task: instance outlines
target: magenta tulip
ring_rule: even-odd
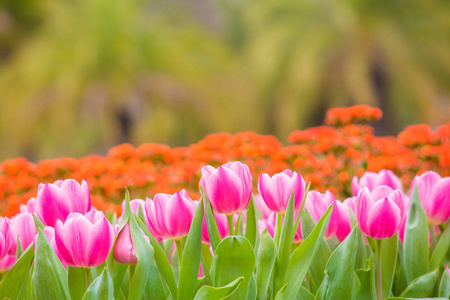
[[[418,190],[419,196],[427,215],[429,224],[434,225],[439,225],[442,223],[447,222],[450,216],[450,177],[441,178],[440,175],[432,171],[428,171],[414,178],[411,185],[411,194],[414,187],[416,185]]]
[[[71,266],[78,267],[86,267],[97,266],[103,263],[108,255],[114,241],[114,235],[112,226],[101,211],[91,211],[85,215],[78,213],[71,213],[64,223],[60,220],[56,220],[55,233],[55,239],[58,250],[65,262]]]
[[[359,192],[357,198],[357,205],[356,216],[358,224],[362,232],[366,235],[376,239],[384,239],[392,236],[397,233],[401,224],[404,212],[404,203],[402,190],[398,189],[394,190],[388,186],[383,185],[376,187],[371,193],[367,187],[363,187]]]
[[[218,228],[219,234],[222,239],[229,235],[228,221],[226,216],[222,214],[220,214],[214,213],[215,220]],[[202,233],[202,242],[206,244],[210,244],[210,239],[208,229],[207,230],[206,215],[203,219],[203,223],[202,224],[203,228]]]
[[[377,187],[381,185],[386,185],[390,187],[395,190],[396,189],[402,189],[401,181],[392,171],[388,170],[382,170],[377,173],[371,172],[367,172],[358,180],[356,176],[353,177],[351,184],[352,191],[355,196],[358,194],[359,190],[363,187],[367,187],[371,191]]]
[[[338,239],[342,242],[348,235],[351,231],[350,210],[351,208],[342,202],[338,201],[335,202],[336,207],[339,212],[339,220],[337,229],[335,234]]]
[[[177,192],[173,195],[159,193],[155,195],[153,201],[149,200],[146,202],[147,218],[152,229],[155,230],[156,234],[164,238],[178,240],[188,234],[196,206],[196,203],[188,196],[186,191],[182,190],[181,192]]]
[[[306,184],[300,174],[290,171],[288,169],[280,173],[276,174],[271,177],[267,174],[261,174],[258,184],[259,191],[266,205],[274,212],[284,214],[292,193],[294,197],[294,206],[297,211],[300,208],[305,191]]]
[[[134,248],[133,244],[130,230],[129,223],[127,223],[118,235],[114,248],[114,257],[117,262],[124,264],[137,264],[137,259]],[[148,237],[144,235],[144,238],[148,241]]]
[[[202,168],[202,176],[200,180],[200,186],[204,189],[215,212],[230,215],[243,210],[248,204],[250,200],[252,188],[252,179],[249,168],[246,165],[239,162],[230,162],[215,169],[211,166],[206,166]]]
[[[57,220],[64,222],[69,214],[73,212],[84,214],[91,210],[91,203],[89,187],[85,180],[82,181],[81,185],[76,181],[72,179],[61,181],[60,179],[52,184],[47,183],[39,185],[35,207],[36,213],[39,218],[45,225],[54,227]]]
[[[307,195],[305,207],[311,215],[315,222],[317,223],[326,211],[330,205],[336,202],[334,195],[331,192],[327,191],[323,194],[319,192],[315,191],[310,191]],[[336,233],[338,229],[340,216],[339,215],[339,210],[335,204],[331,213],[330,220],[324,236],[327,239],[331,238]]]
[[[14,264],[15,264],[16,260],[16,256],[14,255],[7,255],[2,259],[0,261],[0,272],[5,272],[11,269]]]
[[[13,233],[12,235],[10,221],[9,219],[4,217],[0,217],[0,260],[4,258],[8,253],[11,247],[13,242],[12,241]]]
[[[25,212],[17,215],[12,219],[11,230],[13,234],[12,245],[9,252],[10,255],[15,255],[17,250],[17,236],[19,237],[20,243],[22,247],[22,250],[25,250],[35,239],[37,231],[33,217],[31,213]]]

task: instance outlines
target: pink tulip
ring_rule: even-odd
[[[300,174],[290,171],[288,169],[280,173],[276,174],[271,177],[267,174],[261,174],[258,185],[259,192],[267,206],[274,212],[284,214],[292,193],[294,196],[294,206],[297,211],[300,208],[305,191],[306,184]]]
[[[130,230],[129,223],[127,223],[118,235],[115,246],[114,251],[114,257],[117,262],[124,264],[137,264],[137,259],[134,248],[133,244]],[[144,238],[149,242],[148,237],[143,234]]]
[[[5,272],[6,272],[12,268],[16,261],[16,256],[14,255],[7,255],[2,259],[0,261],[0,273]]]
[[[239,162],[230,162],[215,169],[211,166],[206,166],[202,168],[202,176],[200,180],[200,186],[204,189],[215,212],[224,214],[231,215],[246,208],[250,200],[252,188],[252,179],[249,168],[246,165]]]
[[[404,212],[404,203],[402,191],[399,189],[393,190],[391,187],[383,185],[376,187],[371,193],[367,187],[363,187],[359,192],[357,198],[357,205],[356,216],[358,224],[362,232],[366,235],[376,239],[383,239],[391,237],[398,231],[401,224]]]
[[[188,196],[186,191],[182,190],[181,192],[177,192],[173,195],[159,193],[155,195],[153,201],[149,200],[146,202],[147,218],[152,229],[155,230],[156,234],[163,238],[167,238],[177,240],[188,234],[196,206],[196,203]]]
[[[392,171],[388,170],[382,170],[377,173],[371,172],[367,172],[358,180],[356,176],[353,177],[351,184],[352,191],[354,195],[357,195],[359,191],[362,187],[367,187],[371,191],[377,187],[381,185],[386,185],[390,187],[395,190],[396,189],[402,189],[402,185],[400,180]]]
[[[276,219],[277,214],[274,212],[272,212],[267,220],[267,222],[266,224],[268,233],[269,233],[273,238],[275,233]],[[302,242],[301,222],[300,220],[299,225],[294,237],[293,243],[298,244]],[[297,210],[295,214],[294,220],[297,218],[298,212]]]
[[[33,197],[29,199],[26,205],[21,204],[20,206],[20,210],[21,214],[23,212],[35,213],[35,207],[36,199],[37,198]]]
[[[268,219],[272,212],[272,210],[267,206],[262,197],[260,194],[255,194],[253,198],[254,200],[255,206],[260,215],[260,218],[264,220],[267,219]]]
[[[220,237],[223,239],[225,237],[229,235],[228,221],[226,216],[222,214],[219,214],[215,213],[214,215]],[[203,223],[202,224],[203,228],[202,233],[202,242],[206,244],[210,244],[210,239],[208,229],[207,230],[206,215],[203,219]]]
[[[12,245],[12,239],[13,235],[11,231],[10,219],[4,217],[0,217],[0,260],[4,258],[8,253]]]
[[[319,192],[315,191],[310,191],[307,195],[305,207],[311,215],[315,222],[317,223],[326,211],[330,205],[336,202],[334,195],[331,192],[327,191],[323,194]],[[340,218],[338,209],[335,204],[332,210],[331,216],[324,237],[327,239],[331,238],[337,232]]]
[[[47,226],[45,226],[43,232],[44,234],[49,242],[49,243],[57,256],[60,260],[64,267],[68,266],[67,265],[60,253],[57,247],[55,237],[55,230],[53,227]]]
[[[25,250],[35,239],[37,232],[34,220],[32,214],[27,212],[25,212],[17,215],[13,218],[12,222],[11,231],[13,234],[12,245],[9,252],[9,255],[15,255],[17,250],[17,236],[18,236],[23,250]]]
[[[419,196],[427,215],[429,224],[434,225],[438,225],[448,220],[450,216],[450,177],[441,178],[440,175],[433,171],[428,171],[414,178],[411,185],[411,194],[414,187],[416,185],[418,189]]]
[[[36,213],[39,218],[45,225],[54,227],[57,220],[64,222],[69,214],[73,212],[84,214],[91,210],[91,202],[89,188],[87,183],[84,179],[81,184],[71,178],[63,181],[59,180],[51,184],[48,183],[39,185],[35,207]]]
[[[57,247],[62,257],[70,266],[81,267],[85,267],[98,266],[104,262],[113,244],[114,240],[113,228],[102,212],[98,211],[91,211],[85,215],[78,213],[71,213],[64,223],[60,220],[56,220],[55,233],[55,238]]]
[[[402,243],[404,239],[404,235],[407,219],[409,213],[410,205],[410,198],[407,194],[403,194],[403,214],[402,221],[399,228],[399,239],[400,239]]]
[[[336,200],[335,204],[338,211],[339,219],[338,226],[336,232],[336,237],[342,242],[348,235],[351,231],[350,209],[351,209],[349,206],[342,202]]]

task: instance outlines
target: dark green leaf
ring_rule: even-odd
[[[252,195],[249,203],[247,208],[246,223],[245,236],[249,241],[253,248],[255,249],[255,244],[257,239],[258,229],[258,221],[256,217],[256,213],[255,206],[253,198],[253,195]]]
[[[86,281],[85,268],[83,267],[74,267],[68,266],[67,271],[68,271],[68,275],[69,291],[71,300],[75,300],[82,299],[85,293],[87,288],[86,285]]]

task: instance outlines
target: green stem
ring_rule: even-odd
[[[177,240],[175,241],[177,252],[178,260],[179,264],[179,268],[181,269],[182,253],[183,251],[181,243],[181,240]]]
[[[89,288],[90,285],[92,281],[92,276],[90,267],[86,267],[84,268],[85,272],[85,277],[86,285],[86,289]]]
[[[436,230],[436,226],[432,225],[430,225],[430,229],[431,241],[432,249],[435,249],[437,243]]]
[[[382,248],[381,246],[382,240],[377,240],[377,245],[376,249],[377,253],[377,261],[376,278],[377,298],[378,300],[382,300],[383,299],[382,288]]]
[[[234,228],[233,219],[233,215],[231,214],[232,215],[227,215],[228,225],[229,230],[229,234],[230,236],[234,234]]]

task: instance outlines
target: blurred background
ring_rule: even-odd
[[[384,113],[383,120],[376,125],[377,135],[395,134],[409,124],[426,123],[435,126],[450,121],[450,1],[386,0],[181,0],[0,0],[0,160],[21,156],[37,161],[41,159],[64,156],[78,157],[93,153],[105,154],[109,147],[126,141],[136,145],[146,142],[157,142],[177,146],[198,142],[208,133],[224,131],[232,133],[251,130],[261,134],[274,134],[283,144],[291,131],[322,124],[327,108],[363,104],[380,107]]]

